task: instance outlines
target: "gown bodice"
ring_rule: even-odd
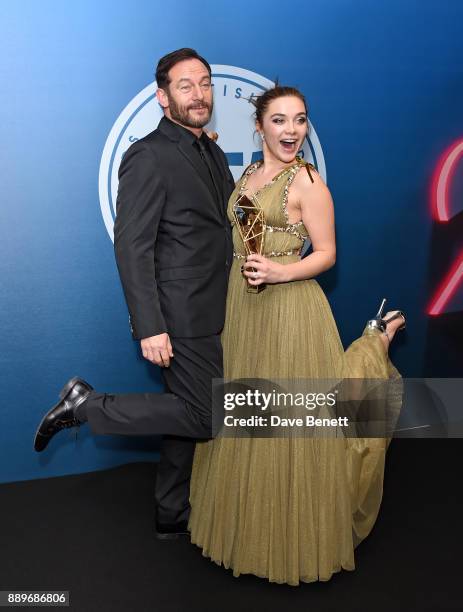
[[[232,226],[233,238],[234,256],[239,259],[244,258],[246,254],[243,242],[236,224],[233,212],[233,208],[238,198],[244,193],[249,199],[255,194],[264,212],[264,244],[263,255],[267,257],[282,257],[293,256],[298,257],[305,241],[309,240],[308,232],[302,221],[295,223],[289,223],[287,209],[289,189],[297,173],[302,167],[306,167],[310,177],[310,168],[314,167],[297,157],[295,163],[282,170],[268,183],[256,191],[250,191],[247,187],[248,177],[256,171],[262,164],[262,159],[250,165],[242,175],[229,199],[227,213]]]

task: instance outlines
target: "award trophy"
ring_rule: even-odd
[[[233,207],[233,213],[237,228],[243,241],[246,254],[262,254],[264,245],[265,223],[263,210],[255,194],[249,199],[246,195],[242,194],[237,200]],[[249,284],[249,279],[247,279],[247,291],[250,293],[259,293],[266,288],[264,283],[256,286]],[[255,272],[255,269],[250,269]]]

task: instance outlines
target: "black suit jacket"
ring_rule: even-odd
[[[114,243],[117,264],[129,311],[133,338],[140,339],[166,332],[175,337],[199,337],[220,333],[224,323],[227,285],[232,256],[231,228],[226,215],[226,205],[235,184],[224,153],[213,141],[209,143],[210,151],[223,177],[220,202],[212,191],[209,170],[194,149],[192,144],[172,122],[163,117],[157,129],[133,144],[124,155],[120,166],[116,217],[114,229]]]

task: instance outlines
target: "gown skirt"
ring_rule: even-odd
[[[335,572],[354,569],[354,549],[371,531],[378,514],[382,496],[385,456],[389,439],[384,437],[372,438],[339,437],[313,438],[296,437],[282,438],[219,437],[196,445],[190,492],[191,513],[189,523],[192,543],[202,548],[203,555],[233,571],[234,577],[248,572],[273,582],[297,585],[301,582],[328,581]],[[224,355],[224,375],[226,379],[254,378],[281,379],[346,378],[399,379],[400,375],[390,361],[376,330],[367,330],[344,352],[328,300],[314,279],[269,285],[259,294],[249,293],[240,269],[245,253],[239,231],[234,223],[233,239],[235,254],[230,275],[225,326],[222,335]],[[256,193],[266,218],[264,254],[283,264],[297,262],[303,241],[309,238],[303,223],[289,224],[287,210],[288,191],[297,172],[311,170],[299,159]],[[258,162],[250,166],[238,183],[229,201],[228,216],[234,222],[232,208],[238,196],[246,191],[247,177],[260,166]]]

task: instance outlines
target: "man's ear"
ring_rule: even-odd
[[[169,104],[169,102],[167,94],[165,90],[163,89],[158,89],[156,92],[156,96],[158,101],[162,108],[168,108]]]

